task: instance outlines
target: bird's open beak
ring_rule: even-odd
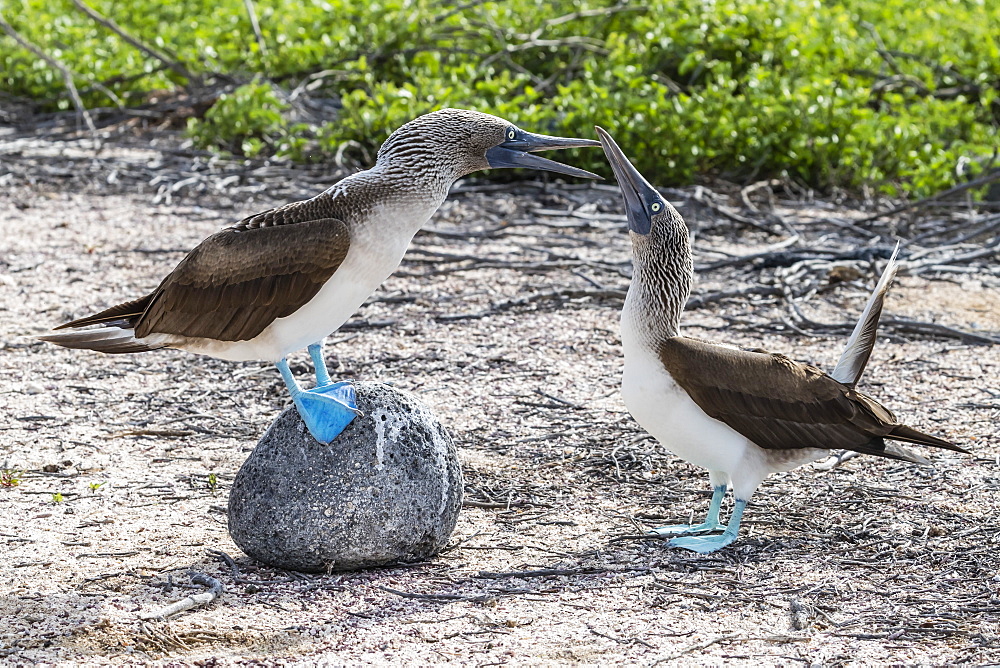
[[[591,172],[557,162],[534,154],[539,151],[586,146],[600,146],[600,142],[594,140],[574,138],[563,138],[518,131],[515,137],[487,150],[486,157],[490,168],[524,168],[554,172],[576,177],[596,179],[602,178]]]
[[[649,206],[650,196],[656,201],[660,199],[659,194],[632,165],[610,135],[600,127],[596,127],[603,149],[617,180],[625,201],[629,229],[639,234],[649,234],[652,224]]]

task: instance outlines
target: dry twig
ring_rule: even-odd
[[[145,620],[152,619],[164,619],[175,614],[212,603],[225,589],[220,581],[208,575],[191,571],[190,573],[192,583],[199,584],[209,588],[203,593],[190,595],[181,600],[149,613],[142,613],[139,618]]]

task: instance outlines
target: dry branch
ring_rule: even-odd
[[[972,180],[952,187],[935,194],[919,200],[908,202],[888,210],[870,215],[854,221],[855,224],[867,223],[888,216],[894,215],[914,208],[918,208],[941,199],[975,188],[979,187],[1000,179],[1000,169],[995,169]]]
[[[267,53],[267,48],[261,30],[255,6],[253,0],[244,0],[244,4],[250,20],[261,55],[266,57]]]
[[[784,294],[781,289],[771,286],[763,286],[757,285],[739,289],[719,291],[702,295],[692,296],[686,304],[686,309],[698,309],[704,307],[705,305],[728,299],[748,297],[752,295],[761,296],[775,296]]]
[[[581,569],[542,569],[530,571],[495,572],[481,571],[474,577],[485,579],[528,578],[564,576],[595,574],[606,572],[606,569],[583,568]]]
[[[152,619],[164,619],[175,614],[211,603],[224,591],[222,583],[216,579],[205,574],[194,572],[190,572],[192,582],[209,588],[206,592],[190,595],[181,600],[152,612],[140,614],[140,618],[145,620]]]
[[[96,132],[96,128],[90,115],[83,102],[75,85],[73,73],[59,60],[45,53],[38,47],[19,34],[4,18],[0,15],[0,27],[20,45],[44,61],[51,67],[59,71],[68,90],[79,118],[83,120],[92,133]]]
[[[243,577],[238,566],[233,558],[225,552],[220,550],[210,549],[206,553],[219,559],[231,569],[232,577],[233,581],[239,584],[255,585],[256,586],[263,585],[282,584],[296,582],[295,578],[288,577],[279,579],[265,580],[253,580]]]
[[[453,602],[470,601],[474,602],[487,600],[492,597],[488,595],[474,595],[474,596],[454,594],[431,594],[406,592],[391,588],[375,584],[375,588],[403,598],[447,602]]]
[[[104,16],[80,0],[73,0],[74,5],[93,20],[115,33],[132,46],[151,57],[161,62],[187,80],[200,83],[200,77],[192,74],[188,68],[179,61],[176,57],[172,58],[161,51],[144,43],[126,31],[113,20]]]

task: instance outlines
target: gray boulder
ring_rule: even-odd
[[[330,445],[323,445],[311,437],[294,406],[284,411],[272,424],[236,475],[228,501],[229,532],[237,545],[252,558],[279,568],[307,572],[357,569],[426,559],[438,553],[446,544],[456,524],[462,501],[463,480],[453,440],[429,408],[412,395],[377,382],[357,382],[357,407],[362,411]]]

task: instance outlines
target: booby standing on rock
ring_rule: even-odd
[[[63,325],[41,339],[66,347],[125,354],[171,347],[229,360],[267,360],[275,362],[305,423],[318,441],[328,443],[357,415],[352,385],[331,382],[324,360],[320,341],[339,328],[398,266],[413,236],[443,203],[452,184],[461,177],[481,169],[515,167],[550,171],[577,177],[598,178],[595,174],[534,155],[534,151],[601,145],[595,140],[553,137],[526,132],[501,118],[469,110],[445,109],[421,116],[396,130],[380,148],[374,168],[348,176],[318,196],[256,214],[206,239],[186,256],[153,293]],[[316,369],[317,387],[303,391],[294,379],[284,357],[306,346]]]
[[[776,471],[785,471],[827,456],[832,448],[926,464],[928,460],[883,439],[890,439],[967,453],[959,446],[900,424],[888,409],[854,388],[863,372],[873,346],[884,296],[896,269],[894,254],[832,374],[776,354],[693,339],[680,335],[680,318],[694,275],[687,227],[678,212],[638,173],[606,131],[596,128],[623,195],[633,250],[634,271],[620,320],[625,361],[621,391],[628,410],[643,427],[680,458],[709,470],[713,493],[707,519],[703,524],[661,527],[652,532],[659,535],[682,535],[670,540],[669,545],[708,554],[735,541],[746,503],[763,479]],[[730,484],[736,500],[728,526],[719,522],[720,504]],[[721,535],[683,536],[722,530]]]

